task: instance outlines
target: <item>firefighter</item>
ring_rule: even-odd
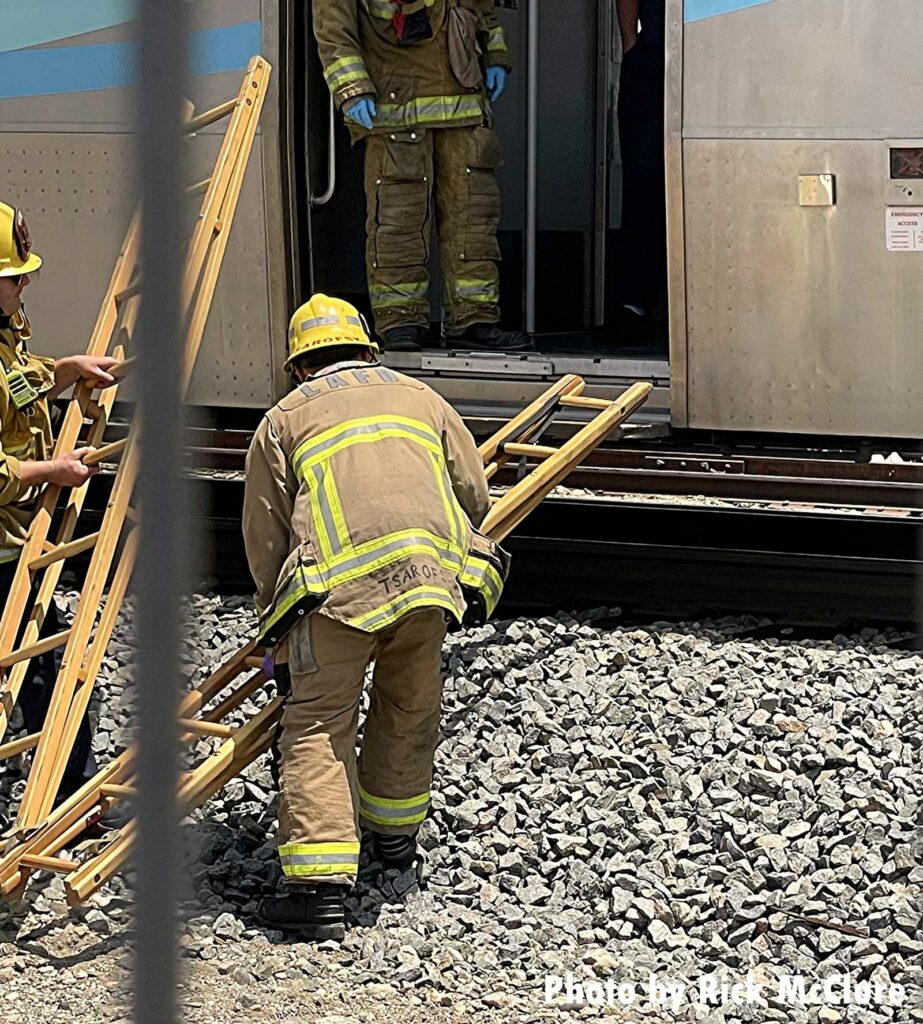
[[[44,486],[49,484],[61,487],[82,487],[97,470],[82,461],[92,449],[83,447],[54,459],[50,402],[80,380],[90,381],[95,387],[104,388],[115,382],[109,371],[118,361],[110,357],[79,355],[56,360],[33,355],[27,347],[32,334],[23,304],[23,292],[43,261],[31,248],[31,239],[23,212],[0,202],[0,595],[9,594],[19,557]],[[18,699],[29,734],[41,731],[52,696],[59,663],[59,651],[51,651],[31,659]],[[71,794],[96,773],[88,716],[84,716],[60,786],[59,799]],[[63,629],[54,601],[50,602],[43,624],[40,637],[52,636]]]
[[[315,0],[313,19],[326,81],[349,124],[354,143],[364,139],[367,212],[367,276],[376,329],[388,350],[417,350],[429,321],[429,275],[431,207],[435,205],[447,338],[450,346],[471,349],[515,350],[532,347],[526,334],[500,329],[498,224],[500,216],[500,194],[496,174],[501,155],[490,106],[502,95],[511,66],[503,31],[494,11],[494,0]]]
[[[371,856],[385,867],[410,867],[416,856],[415,834],[427,813],[441,705],[441,650],[449,619],[460,620],[467,610],[486,618],[498,601],[506,571],[506,555],[476,529],[490,508],[484,467],[472,438],[455,411],[425,384],[381,366],[377,349],[354,306],[317,294],[291,318],[287,366],[301,384],[266,415],[254,436],[247,458],[243,530],[260,619],[259,641],[275,651],[275,672],[287,678],[280,690],[289,694],[282,721],[279,849],[287,893],[262,900],[259,914],[269,928],[298,931],[306,938],[334,937],[344,929],[344,899],[359,870],[360,825],[371,832]],[[360,760],[356,760],[358,710],[367,667],[376,662]]]

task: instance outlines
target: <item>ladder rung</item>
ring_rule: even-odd
[[[100,419],[104,414],[103,409],[100,405],[91,399],[88,399],[84,409],[84,416],[85,418],[94,422]]]
[[[141,282],[139,281],[128,286],[123,290],[114,296],[116,304],[121,304],[140,294],[141,290]]]
[[[128,443],[130,438],[126,437],[102,446],[86,456],[83,460],[84,465],[91,466],[96,465],[121,453]]]
[[[614,402],[604,399],[581,396],[576,396],[564,395],[559,400],[560,404],[565,407],[582,408],[600,410],[607,410]]]
[[[8,668],[20,662],[33,658],[64,645],[67,641],[71,630],[69,629],[42,639],[27,647],[14,652],[0,659],[0,668]]]
[[[188,719],[180,718],[179,725],[182,730],[192,733],[225,738],[232,737],[237,730],[236,727],[229,726],[221,723],[192,719]]]
[[[0,761],[5,760],[18,754],[35,747],[38,743],[41,737],[41,733],[33,733],[2,745],[0,748]]]
[[[76,862],[57,857],[27,854],[22,856],[20,862],[23,867],[34,869],[51,871],[66,874],[72,873],[79,866]]]
[[[117,380],[121,380],[127,375],[128,371],[132,369],[137,360],[137,356],[132,356],[124,359],[119,363],[111,367],[108,372]]]
[[[33,572],[46,567],[58,561],[71,557],[91,548],[95,545],[99,537],[99,531],[66,543],[57,545],[51,545],[47,551],[29,563],[29,571]]]
[[[510,442],[503,445],[503,452],[507,455],[532,457],[542,459],[547,458],[557,453],[559,449],[552,447],[539,445],[518,443]]]
[[[140,522],[140,517],[137,511],[129,505],[126,509],[125,515],[126,519],[136,525]]]
[[[261,669],[263,666],[264,659],[257,656],[248,656],[243,659],[244,665],[248,668],[254,668]]]
[[[225,117],[233,111],[237,105],[239,99],[235,98],[187,120],[184,126],[184,130],[188,133],[193,133]]]
[[[211,183],[211,177],[190,185],[185,188],[186,195],[197,195],[205,193]]]
[[[111,798],[133,799],[137,795],[137,791],[134,787],[120,784],[105,784],[100,787],[100,793],[102,797]]]

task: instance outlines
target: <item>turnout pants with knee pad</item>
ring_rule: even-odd
[[[290,637],[291,694],[282,719],[279,853],[288,883],[352,884],[359,866],[359,825],[384,834],[415,834],[429,807],[434,754],[438,736],[442,693],[441,652],[446,630],[445,614],[439,608],[426,608],[408,614],[376,634],[362,631],[319,614],[310,615]],[[361,757],[356,757],[359,705],[368,666],[375,661],[370,707],[364,730]]]
[[[367,204],[367,271],[371,303],[378,332],[405,325],[427,325],[430,319],[428,262],[430,253],[431,209],[435,211],[442,275],[446,330],[454,334],[475,323],[496,323],[500,321],[497,229],[500,215],[500,194],[496,174],[500,161],[500,143],[493,128],[482,126],[410,129],[367,137],[365,163]]]

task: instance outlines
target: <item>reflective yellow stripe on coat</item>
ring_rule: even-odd
[[[327,591],[336,586],[376,572],[391,564],[414,555],[430,556],[457,579],[462,573],[467,555],[465,519],[449,478],[440,436],[428,423],[408,417],[394,415],[351,419],[301,443],[291,457],[292,468],[309,493],[312,520],[319,550],[315,568],[305,572],[285,590],[285,603],[289,608],[306,593]],[[435,482],[445,511],[449,537],[441,537],[427,530],[408,530],[384,535],[357,545],[350,538],[335,484],[331,458],[354,445],[375,443],[396,437],[426,449],[432,463]],[[352,626],[371,632],[385,628],[414,609],[439,606],[454,615],[458,614],[457,597],[434,581],[391,598],[370,611],[349,621]],[[285,612],[274,608],[270,618],[277,621]]]

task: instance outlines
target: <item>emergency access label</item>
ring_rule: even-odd
[[[897,252],[923,252],[923,208],[917,209],[909,209],[887,208],[886,213],[886,242],[888,251]]]

